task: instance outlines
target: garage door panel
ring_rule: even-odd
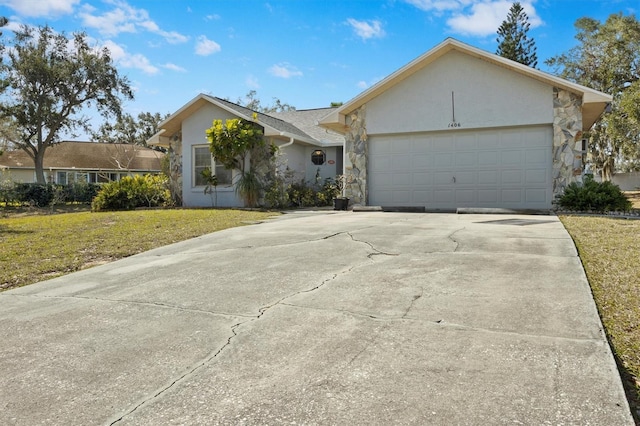
[[[477,171],[457,171],[455,174],[455,182],[458,186],[463,185],[474,185],[477,181]]]
[[[525,184],[541,184],[543,185],[547,183],[547,169],[530,169],[525,171]]]
[[[391,153],[394,154],[398,153],[403,154],[410,151],[412,144],[412,140],[408,139],[398,139],[391,144]]]
[[[456,153],[455,158],[455,163],[456,167],[475,167],[477,163],[477,152],[459,152],[461,153]]]
[[[543,187],[539,189],[529,189],[525,190],[525,202],[530,203],[540,203],[545,201],[546,199],[546,192]]]
[[[453,143],[453,139],[451,135],[444,136],[434,136],[431,141],[432,143],[433,151],[438,152],[451,152],[455,151],[455,147]]]
[[[411,166],[413,170],[422,170],[427,169],[433,166],[433,156],[421,155],[415,155],[411,157]]]
[[[396,205],[400,205],[408,203],[411,201],[411,191],[407,190],[395,190],[392,194],[392,198],[393,202]]]
[[[525,152],[525,163],[528,165],[540,164],[545,165],[546,163],[547,153],[545,149],[542,148],[538,149],[527,149]]]
[[[396,187],[409,187],[412,183],[411,174],[409,173],[397,173],[392,175],[391,181],[393,186]]]
[[[379,173],[390,172],[392,171],[391,164],[391,158],[377,155],[375,156],[370,156],[370,162],[369,167],[371,170],[375,170]]]
[[[476,204],[476,191],[473,189],[455,189],[455,199],[458,206],[468,206]]]
[[[503,189],[501,192],[501,201],[507,203],[521,203],[524,199],[522,194],[523,190],[518,188],[512,189]]]
[[[434,184],[437,185],[448,185],[453,183],[453,176],[452,172],[447,171],[445,172],[436,172],[434,175]]]
[[[456,151],[473,150],[477,150],[477,138],[475,133],[463,133],[465,134],[460,134],[456,137],[455,141],[455,145]]]
[[[552,199],[551,181],[552,171],[552,127],[475,130],[455,130],[438,133],[381,136],[369,135],[368,187],[370,204],[392,206],[424,206],[428,208],[449,209],[466,206],[521,208],[550,208]]]
[[[479,151],[477,154],[478,162],[478,166],[496,166],[498,163],[498,151]]]
[[[428,190],[414,190],[413,193],[413,200],[420,203],[424,203],[425,205],[432,202],[432,197],[431,195],[432,191]]]
[[[522,150],[506,150],[501,153],[501,164],[506,165],[522,165]]]
[[[484,132],[478,133],[477,137],[478,149],[495,149],[499,147],[500,139],[498,132],[487,131],[489,132]]]
[[[522,170],[503,170],[501,173],[501,181],[503,185],[522,185]]]
[[[391,167],[394,171],[401,170],[411,170],[411,155],[392,155]]]
[[[431,173],[420,172],[416,173],[413,173],[413,184],[416,186],[431,186],[433,183],[433,174]]]
[[[435,153],[434,156],[434,163],[433,167],[438,168],[446,168],[450,170],[454,167],[454,153]]]
[[[498,189],[478,189],[478,202],[480,206],[491,205],[495,205],[498,201]]]
[[[450,189],[434,189],[433,196],[434,204],[439,205],[453,205],[454,199],[454,192]]]
[[[478,173],[478,178],[477,183],[480,185],[496,185],[498,182],[498,171],[494,170],[479,170]]]

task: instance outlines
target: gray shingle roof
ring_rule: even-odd
[[[211,99],[223,104],[229,108],[235,111],[239,114],[250,119],[256,112],[259,121],[268,126],[279,131],[283,132],[306,139],[310,139],[313,140],[314,138],[293,124],[276,117],[262,113],[254,111],[250,109],[221,98],[208,96]]]
[[[269,113],[273,116],[290,123],[305,132],[316,140],[326,144],[344,144],[344,136],[332,130],[326,129],[317,125],[318,121],[328,115],[334,108],[318,108],[320,109],[297,110]]]

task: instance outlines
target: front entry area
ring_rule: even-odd
[[[461,207],[528,209],[550,209],[552,200],[552,126],[528,126],[526,127],[479,130],[455,130],[439,132],[393,135],[374,135],[369,137],[368,192],[368,204],[375,206],[423,206],[428,209],[454,210]]]

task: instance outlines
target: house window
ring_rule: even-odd
[[[193,152],[193,178],[194,186],[203,186],[207,185],[206,179],[202,176],[202,172],[206,169],[211,169],[217,177],[218,185],[227,185],[231,184],[232,176],[232,171],[219,164],[215,164],[210,152],[208,146],[195,146]]]
[[[316,165],[322,165],[325,163],[326,159],[326,155],[324,151],[322,150],[316,150],[312,152],[311,159],[313,164]]]
[[[67,174],[66,172],[58,171],[57,173],[57,177],[56,179],[58,184],[65,185],[67,184]]]

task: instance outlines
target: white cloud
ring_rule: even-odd
[[[135,33],[139,30],[144,30],[158,35],[164,38],[168,43],[176,44],[185,42],[190,38],[175,31],[164,31],[149,17],[149,13],[144,9],[138,9],[131,6],[123,0],[105,0],[105,2],[114,6],[113,9],[100,15],[96,13],[96,8],[87,4],[84,5],[78,15],[81,19],[84,26],[97,29],[102,34],[108,36],[115,36],[121,33]]]
[[[206,15],[204,19],[207,21],[217,20],[221,19],[221,16],[217,14],[208,14],[210,15]]]
[[[495,34],[499,26],[506,18],[513,1],[509,0],[403,0],[406,2],[425,12],[430,12],[438,16],[449,16],[446,20],[447,25],[453,33],[483,37]],[[534,7],[535,0],[527,0],[520,2],[528,18],[531,28],[535,28],[543,24]]]
[[[379,20],[363,21],[359,21],[350,17],[347,22],[352,28],[358,36],[365,40],[372,38],[381,38],[386,34],[382,28],[382,24]]]
[[[163,68],[178,72],[186,72],[188,71],[184,68],[172,63],[167,63],[161,66],[163,67]]]
[[[207,56],[217,52],[221,51],[221,46],[213,40],[209,40],[206,36],[202,35],[198,37],[195,49],[195,54],[202,56]]]
[[[108,39],[103,45],[110,51],[113,61],[125,68],[131,68],[138,69],[147,74],[153,75],[158,73],[159,69],[151,64],[149,60],[143,54],[130,54],[121,46]]]
[[[293,77],[299,77],[303,76],[303,73],[294,67],[287,63],[282,63],[280,64],[276,64],[269,68],[269,73],[274,76],[287,79]]]
[[[452,30],[457,33],[479,36],[486,36],[495,34],[498,28],[506,18],[513,3],[510,1],[504,0],[494,1],[488,1],[478,2],[472,5],[469,13],[458,13],[446,21]],[[527,2],[520,3],[528,17],[531,28],[535,28],[543,23],[537,15],[535,9],[531,3]]]
[[[370,86],[364,81],[360,81],[355,85],[360,89],[366,89]]]
[[[26,0],[0,0],[0,5],[6,6],[12,9],[21,16],[37,17],[42,16],[48,17],[72,13],[75,5],[81,1],[79,0],[36,0],[30,1]]]
[[[451,0],[404,0],[408,3],[424,11],[430,11],[434,10],[439,12],[446,11],[456,10],[460,8],[464,3],[469,3],[469,1]]]
[[[259,89],[260,87],[258,80],[255,76],[251,75],[250,75],[246,78],[245,82],[246,86],[251,89]]]

